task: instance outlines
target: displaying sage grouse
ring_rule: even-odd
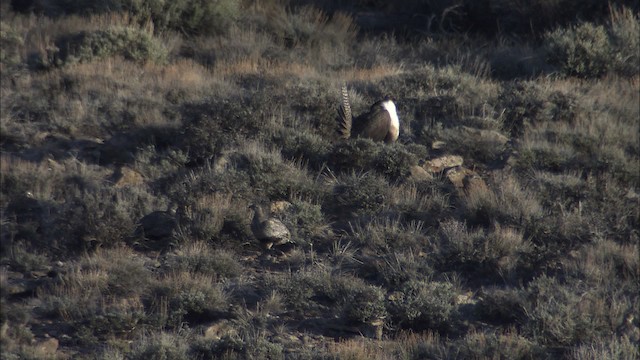
[[[353,118],[347,87],[343,83],[342,88],[342,102],[339,107],[337,120],[338,124],[338,132],[341,138],[346,139],[354,137],[359,137],[368,138],[377,141],[383,141],[390,144],[398,139],[400,126],[395,104],[389,96],[373,104],[368,112]]]
[[[254,212],[253,218],[251,224],[251,229],[254,235],[264,248],[268,250],[275,246],[279,246],[292,243],[291,240],[291,235],[289,229],[280,221],[265,214],[262,208],[259,205],[253,204],[249,206]]]

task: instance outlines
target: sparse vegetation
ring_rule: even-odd
[[[101,1],[0,1],[0,349],[2,358],[201,359],[633,359],[638,358],[640,305],[640,84],[637,1],[598,1],[408,1],[392,6],[382,1]],[[335,119],[342,83],[347,82],[354,115],[388,93],[395,97],[401,124],[399,142],[386,144],[364,139],[338,140]],[[260,204],[290,230],[292,244],[268,251],[261,248],[252,234],[250,204]]]

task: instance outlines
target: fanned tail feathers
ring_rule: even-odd
[[[338,116],[337,120],[338,124],[338,133],[342,139],[347,139],[351,136],[352,120],[352,116],[349,98],[348,92],[346,84],[343,84],[341,89],[342,95],[342,101],[338,109]]]

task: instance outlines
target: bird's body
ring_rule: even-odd
[[[373,104],[368,112],[353,118],[347,89],[344,84],[342,87],[342,101],[338,110],[338,115],[337,119],[338,125],[338,132],[341,138],[346,139],[353,137],[359,137],[368,138],[377,141],[383,141],[388,144],[394,142],[398,139],[400,126],[399,120],[394,102],[388,97]]]
[[[254,212],[253,218],[251,224],[251,229],[254,235],[265,249],[270,249],[274,246],[280,246],[291,242],[291,236],[287,227],[280,221],[274,218],[271,218],[265,215],[261,207],[255,204],[250,206],[250,207]]]

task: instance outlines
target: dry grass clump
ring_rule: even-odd
[[[20,53],[20,49],[23,45],[24,39],[19,32],[14,29],[7,23],[0,21],[0,40],[2,43],[0,46],[3,50],[0,56],[0,64],[3,75],[7,72],[12,72],[12,68],[19,66],[21,62]]]
[[[462,339],[457,342],[460,352],[456,355],[471,358],[500,359],[502,358],[519,359],[532,359],[541,356],[540,347],[534,342],[512,330],[508,330],[503,334],[479,332],[472,332],[468,334]]]
[[[523,238],[523,234],[512,228],[505,228],[497,224],[494,228],[486,233],[482,230],[468,230],[464,224],[454,220],[440,224],[440,243],[437,248],[437,255],[434,260],[444,269],[450,268],[471,273],[471,276],[482,276],[486,282],[489,278],[507,280],[512,277],[519,266],[527,265],[527,256],[532,252],[532,244]]]
[[[505,156],[509,147],[507,143],[509,139],[498,130],[491,130],[481,129],[465,126],[460,127],[444,129],[440,132],[440,138],[446,142],[447,149],[454,153],[464,156],[469,162],[487,164],[494,164],[500,162]],[[495,128],[499,126],[497,121],[493,121]]]
[[[509,177],[502,179],[494,179],[496,186],[496,191],[483,187],[472,187],[460,201],[465,219],[473,226],[479,225],[486,226],[491,226],[495,223],[523,228],[535,226],[536,222],[543,218],[544,212],[536,196],[527,188],[521,185],[515,178]]]
[[[367,264],[372,267],[376,278],[384,284],[386,288],[398,290],[401,285],[411,280],[419,279],[425,276],[432,276],[434,272],[432,266],[423,252],[412,250],[403,252],[395,252],[391,254],[387,254],[372,264],[365,261],[362,267],[366,268]]]
[[[637,94],[632,91],[634,85],[632,81],[619,81],[604,80],[597,86],[590,89],[580,101],[576,101],[568,121],[542,121],[532,126],[524,137],[521,146],[521,157],[518,161],[524,168],[532,167],[557,172],[561,169],[571,169],[585,173],[611,174],[623,182],[637,181],[637,172],[638,166],[632,155],[637,152],[638,132],[628,130],[637,128],[637,123],[630,120],[640,112],[637,103]],[[617,96],[602,97],[603,91]],[[571,89],[578,90],[580,86],[569,84]],[[605,106],[612,110],[604,110]]]
[[[531,282],[527,289],[527,302],[525,306],[527,319],[523,331],[534,335],[538,342],[554,346],[566,346],[595,341],[612,333],[620,323],[611,320],[619,313],[631,306],[629,298],[616,292],[614,296],[615,301],[605,302],[598,292],[604,290],[588,290],[578,282],[561,284],[558,279],[543,276]]]
[[[145,317],[145,310],[141,300],[150,279],[151,272],[146,268],[142,258],[137,257],[129,248],[117,248],[109,251],[100,251],[90,257],[72,265],[64,274],[65,281],[53,283],[39,292],[43,303],[43,310],[54,318],[61,318],[73,325],[73,331],[77,341],[85,346],[116,337],[128,336]]]
[[[637,343],[633,343],[628,337],[611,337],[609,338],[604,338],[580,345],[570,352],[569,358],[573,360],[588,360],[605,359],[609,360],[618,359],[632,359],[637,358],[640,354],[638,350]]]
[[[188,343],[186,337],[178,332],[162,332],[148,335],[143,335],[138,339],[134,343],[131,350],[127,355],[132,359],[145,359],[154,358],[161,359],[165,358],[167,359],[186,360],[190,358]],[[105,358],[119,358],[123,356],[121,351],[113,350],[105,354]]]
[[[224,250],[219,250],[215,251],[204,242],[195,242],[190,244],[186,244],[179,248],[175,254],[169,255],[164,265],[167,271],[185,272],[195,274],[200,274],[223,278],[234,278],[239,277],[243,269],[242,266],[231,252]]]
[[[399,248],[413,250],[418,250],[425,246],[428,241],[424,233],[424,224],[419,221],[412,221],[405,223],[397,219],[392,219],[384,218],[374,218],[374,220],[363,224],[357,224],[350,229],[351,231],[349,238],[353,239],[357,244],[376,251],[376,252],[383,253],[393,248]]]
[[[230,304],[230,297],[223,284],[215,275],[189,272],[188,271],[174,272],[169,271],[149,286],[149,291],[145,297],[145,305],[149,312],[147,319],[154,327],[160,328],[180,329],[184,323],[199,324],[228,316],[227,312]]]

